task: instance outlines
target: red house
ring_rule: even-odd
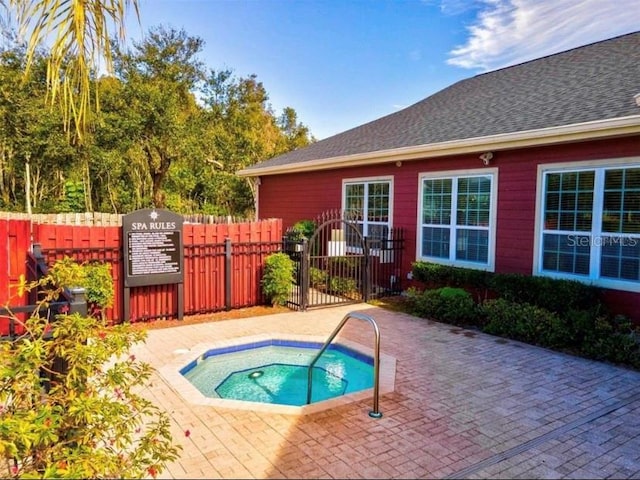
[[[637,318],[640,311],[640,31],[465,79],[407,108],[310,145],[244,169],[238,174],[255,180],[259,218],[281,217],[286,227],[330,209],[359,210],[363,235],[386,236],[392,227],[403,227],[406,233],[402,276],[409,274],[413,261],[422,260],[499,272],[510,272],[574,279],[602,287],[621,311]]]

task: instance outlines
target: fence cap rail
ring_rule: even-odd
[[[9,220],[24,220],[39,224],[82,226],[122,226],[122,217],[127,214],[99,212],[67,213],[42,213],[30,214],[23,212],[12,212],[0,211],[0,219]],[[226,224],[228,225],[242,223],[259,223],[265,221],[280,220],[275,218],[263,219],[258,220],[254,218],[226,215],[190,214],[180,214],[184,219],[184,224]]]

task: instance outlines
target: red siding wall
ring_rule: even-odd
[[[261,218],[278,217],[283,219],[283,227],[287,228],[302,219],[313,219],[325,210],[341,208],[342,179],[388,176],[393,177],[394,193],[393,226],[405,228],[406,238],[403,271],[405,278],[416,258],[417,199],[419,188],[418,179],[420,173],[483,168],[478,153],[443,158],[412,161],[405,161],[398,167],[395,163],[312,172],[261,177],[261,184],[259,188],[259,214]],[[534,223],[537,170],[538,164],[640,156],[640,136],[629,138],[495,152],[491,167],[498,168],[498,204],[496,250],[496,272],[531,274],[533,266]],[[638,317],[640,310],[640,295],[626,292],[608,292],[609,297],[619,304],[627,314]]]

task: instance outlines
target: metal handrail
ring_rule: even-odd
[[[375,334],[374,357],[374,387],[373,410],[369,412],[369,416],[373,418],[381,418],[382,414],[379,410],[379,394],[380,342],[380,332],[376,323],[372,317],[366,314],[358,312],[350,312],[344,317],[326,341],[320,350],[313,359],[308,368],[308,379],[307,404],[311,404],[312,388],[312,380],[313,368],[315,364],[343,327],[350,318],[354,318],[368,322],[373,326]]]

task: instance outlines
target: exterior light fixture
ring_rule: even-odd
[[[484,152],[486,153],[482,153],[479,157],[481,159],[484,166],[488,166],[493,158],[493,153],[491,152]]]

